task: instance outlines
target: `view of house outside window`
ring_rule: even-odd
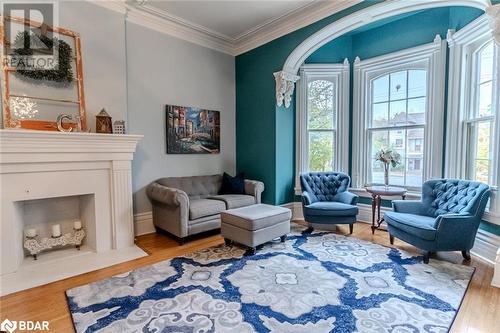
[[[426,70],[413,69],[395,72],[378,77],[371,82],[371,112],[368,129],[372,161],[370,175],[372,184],[384,184],[384,169],[382,164],[374,159],[376,152],[383,148],[398,152],[401,156],[401,164],[390,170],[389,184],[410,187],[420,187],[423,179],[423,159],[424,133],[426,109],[426,93],[427,89],[426,82]]]

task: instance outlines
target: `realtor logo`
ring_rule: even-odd
[[[12,321],[6,318],[0,325],[0,332],[12,333],[17,330],[24,331],[49,331],[49,321]]]
[[[26,2],[22,1],[8,2],[2,1],[1,9],[4,21],[3,65],[5,67],[14,67],[18,70],[52,70],[57,69],[58,65],[59,47],[59,41],[58,34],[54,33],[53,28],[57,24],[56,20],[58,16],[58,8],[57,3],[45,2],[46,3],[34,2]]]
[[[17,328],[17,322],[15,321],[10,321],[9,319],[5,319],[0,325],[0,331],[5,332],[13,333]]]

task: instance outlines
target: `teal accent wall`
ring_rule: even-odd
[[[300,201],[300,197],[294,195],[295,169],[295,107],[293,98],[291,108],[275,107],[275,85],[272,73],[281,70],[286,59],[293,49],[314,32],[335,21],[353,12],[377,3],[373,1],[367,1],[362,3],[236,57],[236,108],[237,172],[244,172],[250,178],[260,179],[265,183],[266,189],[263,195],[263,203],[280,204],[292,201]],[[306,63],[340,63],[347,57],[352,65],[355,56],[366,59],[431,42],[438,33],[445,39],[448,28],[458,30],[482,14],[481,10],[465,7],[444,7],[405,14],[372,23],[333,40],[320,48],[306,59]],[[484,221],[480,228],[500,235],[500,227]],[[361,198],[360,202],[369,204],[371,199]],[[352,123],[350,122],[350,136],[352,142]],[[390,201],[385,201],[384,206],[390,206]],[[349,109],[350,117],[352,122],[352,109]]]
[[[293,189],[295,161],[295,126],[294,105],[287,109],[276,107],[275,90],[275,82],[272,73],[281,70],[284,63],[289,54],[304,40],[312,34],[329,24],[343,17],[381,1],[366,1],[317,22],[236,57],[235,65],[236,71],[236,164],[237,172],[244,172],[248,178],[258,179],[264,182],[266,188],[263,194],[263,202],[277,204],[293,201]]]

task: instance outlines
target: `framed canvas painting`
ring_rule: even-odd
[[[218,154],[220,151],[220,112],[192,107],[166,105],[166,140],[167,154]]]

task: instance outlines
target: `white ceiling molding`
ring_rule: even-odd
[[[95,4],[125,15],[127,21],[209,48],[235,56],[241,54],[322,19],[361,2],[362,0],[314,1],[274,19],[265,22],[233,38],[170,14],[149,4],[147,0],[114,0],[108,1],[86,0]]]

